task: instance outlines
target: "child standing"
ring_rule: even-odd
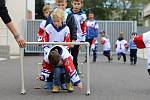
[[[45,5],[43,8],[43,14],[45,18],[44,19],[40,24],[40,25],[37,36],[38,36],[38,42],[43,42],[47,40],[45,37],[45,32],[44,34],[45,30],[45,28],[50,22],[51,24],[51,19],[50,15],[52,11],[51,7],[49,6],[51,5]]]
[[[109,38],[107,37],[105,31],[101,31],[100,34],[101,34],[101,38],[100,43],[102,44],[103,48],[103,55],[107,57],[109,62],[113,59],[111,56],[110,51],[111,47]]]
[[[94,18],[94,13],[91,11],[89,11],[88,15],[89,21],[88,19],[86,23],[87,25],[87,29],[86,40],[85,41],[90,43],[91,50],[93,51],[93,62],[96,62],[97,54],[97,45],[96,41],[97,43],[98,29],[99,27],[97,22]],[[86,63],[87,58],[85,61]]]
[[[134,42],[133,41],[134,36],[138,35],[134,32],[132,33],[131,34],[131,38],[129,42],[130,54],[130,65],[136,65],[137,59],[137,48]]]
[[[42,10],[43,12],[43,16],[45,17],[40,24],[40,26],[37,34],[38,40],[38,42],[45,42],[49,39],[46,37],[45,30],[46,26],[50,23],[51,23],[51,19],[50,15],[52,11],[51,7],[49,6],[51,5],[45,5]],[[49,78],[45,80],[46,82],[46,84],[44,88],[46,89],[50,89],[52,86],[53,78],[52,77],[52,73]],[[43,70],[42,72],[46,74]]]
[[[126,40],[124,38],[124,32],[120,32],[120,34],[118,35],[120,35],[117,41],[116,42],[116,52],[118,56],[118,60],[120,60],[121,56],[123,56],[123,61],[125,64],[126,60],[126,52],[128,48],[128,44]]]
[[[52,12],[51,16],[52,20],[52,23],[46,26],[48,27],[45,28],[46,34],[46,36],[48,40],[45,42],[70,42],[70,31],[68,26],[65,26],[67,25],[63,23],[64,19],[64,11],[61,9],[57,8]],[[67,46],[66,46],[67,48],[69,47]]]
[[[85,41],[86,29],[86,22],[85,24],[86,19],[86,15],[82,9],[83,4],[83,0],[73,0],[71,1],[72,5],[72,8],[66,9],[67,12],[74,15],[76,21],[77,29],[77,40],[75,41],[80,42],[81,42]],[[78,74],[80,74],[80,72],[78,66],[78,57],[79,49],[80,45],[73,45],[75,46],[71,49],[71,53],[73,57],[73,61],[76,68]]]
[[[77,31],[77,27],[75,19],[72,13],[68,13],[66,10],[67,5],[67,1],[65,0],[56,0],[56,3],[57,7],[63,10],[65,14],[64,23],[69,27],[70,31],[70,39],[73,43],[74,42],[77,40],[77,33],[76,35]]]

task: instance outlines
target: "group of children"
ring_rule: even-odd
[[[99,27],[97,22],[94,18],[94,13],[90,11],[89,10],[88,17],[88,21],[86,15],[82,9],[83,4],[83,0],[73,0],[71,1],[72,5],[72,8],[67,8],[66,10],[67,5],[67,1],[65,0],[56,0],[57,9],[52,10],[49,5],[45,5],[43,8],[43,13],[45,17],[45,19],[41,22],[39,30],[37,36],[38,34],[38,41],[41,42],[89,42],[90,44],[90,48],[93,52],[93,62],[96,62],[97,56],[97,47],[98,43],[97,39],[98,33],[98,29]],[[44,52],[44,58],[42,64],[41,73],[36,79],[47,82],[46,83],[47,88],[52,89],[53,94],[54,93],[58,93],[61,89],[65,89],[69,91],[69,92],[73,92],[74,90],[73,86],[77,86],[78,88],[82,89],[82,85],[81,81],[79,77],[80,73],[78,66],[78,55],[80,47],[80,45],[63,45],[65,46],[57,45],[42,45]],[[117,41],[116,42],[116,50],[118,57],[118,61],[122,55],[123,57],[123,61],[126,62],[126,52],[129,46],[130,46],[131,65],[135,65],[137,59],[136,55],[137,49],[134,43],[132,38],[128,45],[127,41],[124,38],[124,33],[120,33],[120,35]],[[101,36],[100,43],[102,44],[103,48],[103,55],[107,57],[109,62],[113,59],[110,52],[111,48],[110,41],[105,31],[101,31]],[[133,36],[137,34],[132,34]],[[85,63],[86,61],[88,59],[85,59]]]
[[[133,41],[134,37],[138,34],[134,32],[132,33],[131,34],[131,38],[128,43],[126,39],[125,41],[124,35],[124,32],[120,32],[119,36],[116,42],[115,47],[116,53],[118,57],[118,59],[119,61],[121,57],[123,57],[123,61],[125,64],[126,60],[126,57],[127,51],[130,51],[130,64],[132,65],[136,65],[137,59],[137,49],[136,45]],[[101,36],[101,41],[100,41],[103,46],[103,55],[107,57],[109,62],[113,59],[110,53],[111,48],[110,41],[106,33],[104,32],[106,31],[102,31],[101,34],[102,38]]]
[[[38,41],[41,42],[83,42],[85,41],[86,29],[86,15],[82,9],[83,4],[83,0],[72,0],[72,8],[70,8],[66,9],[67,5],[67,1],[65,0],[56,0],[56,2],[57,8],[53,10],[52,11],[49,5],[45,5],[43,8],[43,13],[46,18],[41,22],[38,34]],[[78,54],[80,45],[63,45],[65,46],[57,45],[46,45],[42,45],[44,52],[44,59],[42,64],[41,73],[36,79],[43,81],[47,82],[46,83],[47,88],[52,89],[53,94],[54,93],[58,93],[61,89],[65,89],[69,92],[73,92],[74,91],[73,86],[77,86],[80,89],[82,89],[82,84],[79,77],[80,72],[78,66]]]

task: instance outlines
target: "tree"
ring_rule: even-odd
[[[83,8],[87,13],[90,10],[92,10],[95,14],[96,19],[101,20],[137,20],[138,22],[139,16],[141,14],[138,14],[142,11],[145,4],[150,3],[150,1],[148,0],[84,0],[84,4]],[[67,0],[68,2],[68,7],[71,7],[71,0]]]
[[[44,0],[35,0],[35,19],[43,19],[43,14],[42,10],[44,5]]]
[[[142,16],[143,10],[145,4],[150,3],[149,0],[119,0],[119,4],[120,4],[118,7],[120,11],[119,10],[120,14],[120,18],[122,18],[119,20],[133,20],[137,21],[138,25],[141,25],[142,24],[142,20],[140,19],[144,16]]]

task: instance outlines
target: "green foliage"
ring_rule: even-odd
[[[43,19],[43,14],[42,9],[44,5],[44,1],[42,0],[35,0],[35,19]]]
[[[84,0],[84,4],[83,8],[87,13],[90,10],[92,10],[95,14],[96,19],[101,20],[137,20],[138,22],[139,14],[139,10],[142,10],[144,5],[148,3],[150,3],[150,1],[148,0]],[[43,18],[42,9],[42,8],[44,4],[43,0],[36,0],[36,18]],[[68,4],[68,7],[71,7],[71,0],[67,0]]]

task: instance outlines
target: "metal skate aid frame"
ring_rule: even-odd
[[[75,45],[85,45],[87,49],[87,54],[86,52],[87,56],[87,77],[86,75],[87,81],[86,80],[87,83],[86,91],[86,95],[90,95],[90,70],[89,55],[89,48],[90,44],[87,42],[26,42],[26,45],[40,45],[44,44],[51,45],[68,45],[66,44]],[[21,69],[21,94],[26,94],[25,86],[24,79],[24,66],[23,62],[24,52],[24,48],[21,48],[20,51],[20,55]]]

